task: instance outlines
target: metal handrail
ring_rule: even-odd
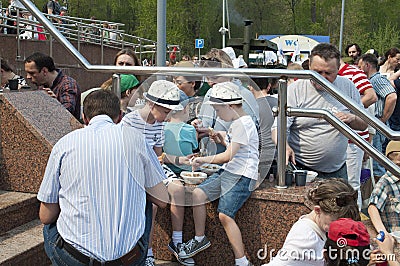
[[[308,111],[302,109],[290,108],[286,109],[287,105],[286,88],[286,82],[287,78],[294,78],[311,79],[323,87],[332,95],[370,125],[372,125],[390,139],[400,140],[400,132],[393,131],[379,120],[357,105],[354,101],[350,100],[331,83],[314,71],[306,70],[264,69],[253,69],[213,68],[194,68],[176,67],[172,68],[168,67],[148,67],[134,66],[130,67],[95,65],[91,65],[76,49],[41,13],[29,0],[20,0],[31,13],[35,15],[40,22],[44,25],[56,40],[60,42],[75,59],[88,71],[99,71],[113,73],[121,72],[126,73],[130,72],[139,75],[171,75],[177,73],[202,76],[220,74],[227,76],[239,77],[245,75],[253,77],[272,77],[281,78],[279,88],[279,121],[286,121],[286,114],[295,115],[315,116],[322,117],[331,123],[356,144],[367,151],[373,158],[393,172],[393,174],[400,176],[400,168],[396,166],[368,143],[361,139],[355,132],[342,122],[327,111],[310,110]],[[281,138],[278,145],[278,165],[280,172],[279,185],[284,187],[284,171],[281,171],[285,163],[285,156],[286,150],[282,140],[286,140],[286,131],[281,130],[279,134]]]
[[[355,144],[365,151],[372,157],[383,165],[391,172],[400,175],[400,168],[386,157],[368,142],[355,132],[346,124],[330,112],[326,110],[318,109],[311,109],[297,108],[287,107],[287,115],[290,116],[306,117],[321,118],[325,120],[333,126],[348,138],[352,140]]]
[[[126,47],[131,47],[138,54],[140,61],[142,58],[142,54],[151,53],[155,53],[154,49],[148,50],[137,49],[140,45],[145,44],[149,46],[154,47],[156,43],[155,41],[125,33],[123,30],[117,29],[111,29],[103,28],[100,23],[106,22],[110,25],[122,26],[125,24],[105,21],[85,19],[78,19],[74,17],[45,14],[38,12],[49,20],[54,19],[59,19],[66,23],[50,23],[71,41],[78,41],[78,52],[80,49],[80,43],[82,42],[96,44],[102,44],[102,48],[107,47],[122,49]],[[18,38],[21,30],[32,32],[32,34],[38,33],[47,35],[49,40],[53,37],[48,31],[38,32],[32,28],[39,27],[43,29],[47,29],[47,26],[37,25],[41,23],[39,19],[36,21],[20,17],[18,12],[26,11],[26,9],[22,9],[15,7],[17,14],[16,16],[6,16],[4,15],[6,8],[1,8],[0,19],[11,21],[15,22],[16,26],[12,26],[4,24],[0,26],[9,29],[17,29],[17,34]],[[105,38],[101,35],[93,34],[94,30],[100,33],[104,31],[113,32],[120,36],[117,39]],[[32,29],[28,28],[22,28],[20,24],[21,22],[25,26],[31,26]],[[94,20],[95,24],[89,24],[86,22],[93,22]],[[35,18],[36,15],[28,9]],[[20,58],[20,54],[18,53],[16,58]]]

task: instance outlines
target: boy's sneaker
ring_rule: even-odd
[[[211,245],[210,241],[208,240],[206,236],[205,236],[201,242],[199,242],[194,238],[188,241],[184,246],[182,250],[180,250],[179,255],[180,258],[183,259],[189,258],[206,249]]]
[[[143,265],[148,266],[155,266],[155,258],[152,256],[147,256],[145,262],[145,264]]]
[[[176,247],[172,240],[170,243],[168,244],[168,248],[174,255],[180,264],[187,266],[193,266],[195,265],[195,261],[191,258],[183,259],[179,257],[179,254],[181,250],[182,250],[184,246],[182,243],[178,243]]]

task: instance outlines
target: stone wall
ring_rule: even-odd
[[[7,190],[24,192],[37,193],[40,186],[49,155],[54,144],[63,136],[82,125],[55,99],[50,97],[43,91],[25,91],[23,92],[15,92],[5,93],[0,95],[0,182],[0,190]]]

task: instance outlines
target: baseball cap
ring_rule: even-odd
[[[369,246],[370,242],[370,237],[366,227],[362,222],[356,221],[350,218],[341,218],[332,222],[330,225],[328,233],[328,237],[330,240],[338,242],[340,240],[344,238],[346,245],[356,247],[365,246]]]
[[[387,146],[386,149],[386,153],[385,153],[387,157],[390,153],[395,152],[400,152],[400,141],[390,141]]]
[[[133,75],[129,74],[121,74],[120,77],[120,88],[121,92],[123,92],[134,87],[138,85],[139,83],[138,79]]]
[[[144,97],[148,100],[160,106],[173,110],[182,110],[183,106],[180,103],[180,91],[178,87],[173,83],[169,81],[163,80],[157,80],[152,83],[147,93],[144,94]]]
[[[227,104],[239,104],[243,102],[242,95],[241,97],[239,86],[232,82],[221,82],[223,83],[218,83],[213,86],[210,90],[210,99],[204,103],[207,104],[220,104],[218,105]]]

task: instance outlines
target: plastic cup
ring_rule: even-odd
[[[288,186],[292,186],[293,180],[293,173],[291,172],[286,172],[285,175],[285,185]]]
[[[10,83],[8,83],[10,90],[18,90],[18,80],[16,79],[11,79],[7,81]]]
[[[307,173],[306,171],[302,170],[295,170],[294,173],[295,178],[295,182],[296,186],[304,186],[306,185]]]

